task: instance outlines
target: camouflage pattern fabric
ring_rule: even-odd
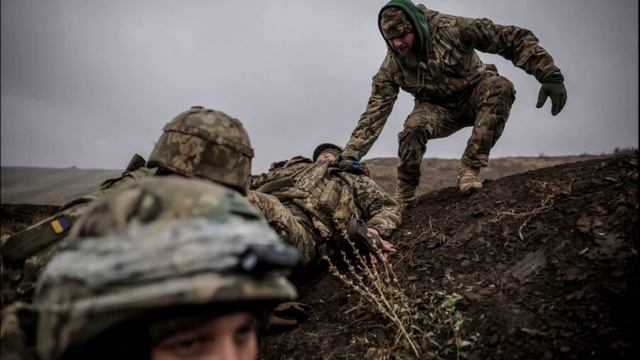
[[[297,263],[296,251],[280,241],[276,233],[261,219],[257,210],[241,195],[225,187],[204,181],[170,176],[143,180],[108,196],[94,204],[74,227],[72,235],[79,236],[65,240],[58,253],[48,264],[38,282],[33,304],[39,315],[37,329],[37,350],[42,359],[55,359],[72,347],[80,347],[116,325],[130,322],[147,312],[213,303],[230,304],[240,301],[271,302],[295,299],[296,291],[285,277],[291,267]]]
[[[91,194],[82,197],[62,206],[60,211],[54,215],[10,237],[3,245],[2,254],[3,258],[2,271],[3,295],[2,302],[3,306],[18,300],[30,302],[37,278],[46,264],[58,250],[59,243],[69,235],[70,229],[57,234],[52,228],[51,223],[57,219],[63,216],[73,225],[81,215],[85,213],[93,201],[101,198],[113,191],[145,178],[154,176],[157,169],[144,167],[131,172],[125,172],[121,177],[107,180],[100,185],[99,189]],[[6,264],[8,243],[13,240],[20,247],[16,252],[25,256],[24,264],[17,266]],[[12,291],[3,291],[10,288]]]
[[[468,97],[459,102],[444,103],[440,105],[424,102],[418,102],[404,124],[404,129],[398,135],[399,146],[398,155],[400,162],[397,171],[396,200],[401,203],[411,203],[415,201],[416,191],[421,174],[421,162],[426,150],[426,144],[428,140],[446,137],[465,127],[473,126],[472,134],[469,139],[461,161],[464,166],[475,169],[487,166],[490,151],[501,135],[510,112],[511,107],[515,97],[515,91],[511,82],[502,76],[492,76],[481,80]]]
[[[257,209],[245,198],[232,189],[206,181],[194,179],[188,179],[177,176],[168,176],[145,179],[139,181],[108,195],[99,202],[94,203],[77,222],[71,231],[70,237],[94,237],[105,236],[115,232],[124,230],[133,226],[170,219],[179,219],[197,217],[204,217],[217,221],[225,221],[230,217],[240,217],[264,223]]]
[[[371,94],[365,111],[360,118],[345,148],[343,155],[359,160],[367,153],[380,134],[396,100],[400,88],[415,97],[417,103],[425,103],[448,107],[453,105],[462,106],[484,79],[496,76],[497,71],[494,65],[482,63],[475,50],[498,54],[511,61],[516,66],[535,76],[538,81],[544,82],[547,77],[559,71],[550,55],[540,46],[537,38],[528,30],[512,26],[504,26],[496,24],[487,19],[474,19],[442,14],[419,5],[418,6],[428,16],[431,35],[427,41],[427,48],[426,80],[422,86],[418,86],[415,69],[417,65],[409,59],[398,58],[392,51],[388,52],[377,74],[373,77]],[[504,102],[512,102],[511,94],[507,94]]]
[[[316,259],[321,251],[318,247],[318,243],[312,230],[305,226],[299,217],[292,212],[290,207],[285,206],[279,199],[272,195],[255,191],[249,191],[247,198],[252,204],[258,208],[271,227],[273,228],[282,240],[296,248],[303,264],[307,264]],[[290,201],[287,205],[291,206]]]
[[[33,331],[34,313],[31,305],[20,302],[16,302],[2,310],[2,322],[0,326],[0,357],[4,360],[34,360],[38,358],[34,350],[35,338]]]
[[[413,31],[413,26],[410,20],[404,12],[397,8],[388,8],[381,14],[380,21],[380,28],[384,37],[387,39],[392,39]]]
[[[369,177],[347,173],[329,171],[335,164],[331,162],[323,162],[311,163],[298,160],[287,166],[286,164],[267,173],[252,178],[252,189],[269,187],[273,183],[282,185],[270,189],[270,194],[276,197],[285,206],[279,210],[292,212],[287,208],[287,204],[293,204],[303,212],[315,234],[315,249],[318,257],[334,239],[347,239],[347,223],[354,217],[364,220],[366,226],[374,228],[384,237],[388,236],[401,222],[400,210],[396,202]],[[271,222],[272,210],[260,208],[264,202],[258,201],[253,203],[263,211],[267,221]],[[307,251],[309,245],[307,240],[300,242],[304,247],[301,251],[311,255],[312,251]],[[280,218],[297,218],[300,222],[300,217],[293,214],[276,216],[276,222]]]
[[[165,168],[179,174],[211,180],[234,188],[243,193],[247,190],[250,181],[251,161],[254,155],[248,135],[241,122],[220,111],[196,106],[178,115],[164,127],[163,132],[149,158],[149,165]]]

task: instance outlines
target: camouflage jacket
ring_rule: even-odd
[[[539,41],[531,31],[519,27],[498,25],[487,19],[475,19],[442,14],[418,4],[420,9],[426,13],[429,20],[430,36],[427,40],[427,63],[423,65],[426,78],[422,86],[417,86],[417,66],[399,58],[393,51],[389,50],[380,68],[372,80],[372,90],[366,110],[361,116],[342,154],[359,160],[367,153],[379,135],[392,109],[400,89],[413,95],[417,102],[421,101],[452,106],[469,94],[475,85],[484,78],[498,74],[495,65],[482,63],[476,51],[498,54],[511,61],[514,65],[535,76],[538,81],[542,82],[551,74],[559,71],[550,55],[539,45]]]
[[[285,162],[279,163],[268,172],[257,176],[253,176],[251,188],[258,191],[264,191],[276,196],[284,203],[290,202],[302,209],[311,220],[313,226],[323,238],[328,239],[337,236],[346,236],[346,227],[348,222],[352,217],[356,217],[364,221],[368,227],[376,228],[381,236],[388,236],[401,223],[401,213],[397,203],[381,188],[371,179],[367,176],[335,171],[330,171],[335,164],[331,162],[313,162],[305,157],[297,157]]]
[[[59,242],[66,238],[72,225],[88,209],[91,202],[102,197],[108,192],[132,183],[141,179],[155,175],[157,168],[142,167],[136,170],[123,173],[121,177],[105,180],[95,192],[72,201],[62,206],[56,214],[11,236],[2,243],[2,300],[3,306],[19,299],[30,302],[31,293],[34,288],[35,281],[46,264],[57,251]],[[24,265],[16,266],[13,264],[20,264],[24,261]]]

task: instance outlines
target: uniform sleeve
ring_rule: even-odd
[[[555,65],[552,57],[544,48],[540,46],[538,38],[529,30],[513,26],[505,26],[496,24],[488,19],[479,19],[459,18],[461,39],[464,44],[480,51],[499,55],[511,61],[516,66],[522,69],[529,74],[534,75],[539,82],[543,82],[551,73],[560,72],[559,68]]]
[[[393,60],[388,53],[378,72],[372,79],[372,91],[366,109],[359,119],[358,123],[346,145],[343,155],[349,157],[359,160],[367,153],[382,131],[388,117],[391,112],[399,91],[399,87],[393,80]]]
[[[354,191],[358,205],[363,212],[363,219],[366,223],[368,227],[373,227],[384,237],[388,236],[401,224],[401,212],[399,206],[391,196],[376,184],[373,180],[366,176],[357,176],[354,185]]]

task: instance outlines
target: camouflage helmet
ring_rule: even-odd
[[[245,194],[250,184],[251,161],[254,155],[248,135],[241,122],[220,111],[195,106],[178,115],[164,127],[163,133],[157,142],[148,160],[148,167],[160,167],[185,176],[203,178],[215,181],[234,188]]]
[[[204,181],[169,176],[142,180],[95,203],[77,225],[79,237],[67,239],[38,280],[34,301],[38,317],[36,344],[39,355],[44,359],[58,359],[67,352],[86,346],[117,326],[127,326],[149,313],[169,312],[173,309],[206,305],[212,309],[239,303],[263,304],[294,299],[296,290],[285,277],[298,260],[296,250],[283,243],[246,200],[235,192],[222,186]]]
[[[343,150],[340,146],[330,143],[325,143],[318,145],[314,150],[312,160],[315,162],[320,155],[325,152],[329,152],[333,153],[336,157],[341,153],[343,152]]]

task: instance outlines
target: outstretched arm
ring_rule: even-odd
[[[500,55],[509,60],[516,66],[535,77],[539,82],[543,82],[553,73],[560,72],[559,68],[555,65],[552,57],[539,43],[538,38],[529,30],[514,26],[507,26],[496,24],[488,19],[473,19],[459,17],[459,21],[461,41],[467,46],[481,51]]]
[[[373,77],[372,84],[372,91],[365,111],[361,116],[346,145],[342,157],[359,160],[367,153],[382,131],[388,117],[391,112],[399,91],[398,85],[392,80],[393,66],[393,59],[387,55],[377,74]]]
[[[370,178],[366,176],[358,176],[353,184],[357,202],[363,213],[363,219],[366,223],[366,227],[375,229],[381,237],[387,237],[401,224],[401,211],[396,201]]]
[[[540,46],[538,38],[529,30],[513,26],[498,25],[487,19],[478,19],[460,18],[460,30],[462,42],[471,48],[490,53],[498,54],[511,61],[516,66],[521,68],[526,72],[534,76],[542,85],[540,90],[536,107],[541,108],[544,104],[547,97],[551,98],[552,104],[552,115],[557,115],[567,102],[567,94],[564,85],[564,78],[559,69],[554,63],[553,58],[544,48]]]

